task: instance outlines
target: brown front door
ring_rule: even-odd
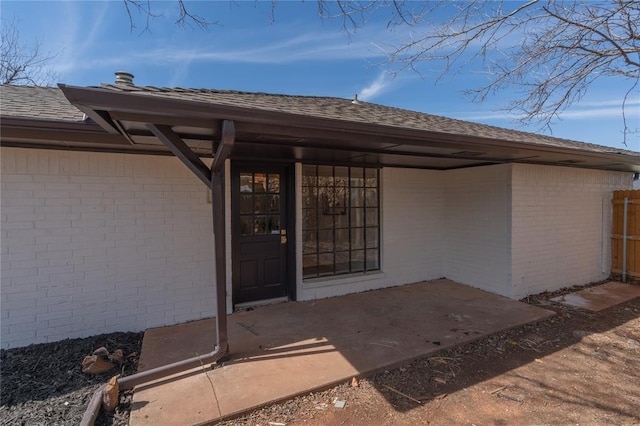
[[[282,167],[260,166],[240,166],[232,169],[232,178],[233,270],[233,304],[263,300],[287,296],[287,246],[288,242],[287,227],[287,188],[286,169]]]

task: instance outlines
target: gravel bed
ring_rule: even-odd
[[[0,425],[78,425],[95,390],[115,374],[128,375],[135,373],[141,348],[143,333],[110,333],[79,339],[70,339],[58,342],[32,345],[25,347],[0,351],[0,374],[2,378],[2,391],[0,397]],[[81,369],[81,361],[102,345],[111,352],[120,348],[124,353],[124,361],[120,369],[115,369],[104,374],[92,375],[83,373]],[[95,424],[99,425],[128,425],[130,396],[124,392],[121,396],[121,403],[114,413],[102,413]]]

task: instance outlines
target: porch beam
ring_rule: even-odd
[[[214,246],[215,264],[216,322],[217,341],[228,351],[228,342],[226,296],[226,250],[224,204],[224,183],[222,177],[222,172],[224,169],[224,161],[223,163],[223,170],[211,173],[211,192]]]
[[[228,120],[224,120],[222,124],[221,139],[216,152],[211,170],[214,173],[220,173],[223,169],[225,160],[228,158],[234,146],[236,134],[234,121]]]
[[[226,298],[226,252],[224,194],[224,182],[223,178],[225,162],[233,148],[235,140],[235,122],[225,119],[222,124],[221,136],[211,169],[211,190],[214,243],[216,274],[216,303],[217,307],[216,330],[219,342],[226,342],[228,351],[228,340]]]
[[[147,128],[177,157],[203,182],[209,187],[211,187],[211,171],[200,159],[169,126],[165,125],[147,124]]]

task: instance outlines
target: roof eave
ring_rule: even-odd
[[[576,155],[604,160],[616,163],[621,162],[627,164],[624,168],[629,171],[640,171],[640,166],[636,167],[630,165],[640,164],[640,155],[607,152],[563,146],[481,137],[464,134],[437,132],[428,130],[336,119],[286,112],[216,104],[201,101],[158,97],[132,92],[120,92],[109,89],[60,85],[61,90],[71,103],[94,119],[107,131],[113,133],[121,133],[123,129],[111,118],[110,114],[154,124],[166,124],[172,121],[176,126],[186,122],[206,128],[213,128],[222,120],[234,120],[247,126],[260,125],[267,133],[270,127],[281,129],[284,122],[296,134],[313,134],[320,131],[327,132],[328,138],[334,133],[388,138],[395,140],[404,145],[442,147],[457,149],[479,149],[486,148],[502,150],[526,149],[534,152]]]
[[[128,141],[121,135],[110,134],[105,132],[103,128],[95,123],[87,122],[68,121],[39,119],[9,116],[0,116],[0,121],[2,125],[2,141],[4,145],[21,141],[30,142],[36,140],[44,140],[52,142],[86,142],[89,137],[92,144],[113,145],[130,145]]]

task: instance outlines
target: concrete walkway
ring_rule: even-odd
[[[131,426],[150,425],[194,425],[234,416],[267,404],[335,385],[356,376],[363,376],[503,330],[550,317],[553,312],[445,280],[427,282],[310,302],[295,302],[263,307],[229,316],[229,332],[232,360],[213,370],[206,367],[135,388],[130,421]],[[145,333],[140,362],[140,371],[211,351],[215,340],[215,324],[213,320],[205,320],[185,324],[149,330]]]
[[[640,286],[636,286],[614,281],[595,286],[586,288],[577,292],[564,295],[553,298],[551,300],[560,303],[597,312],[640,296]]]

